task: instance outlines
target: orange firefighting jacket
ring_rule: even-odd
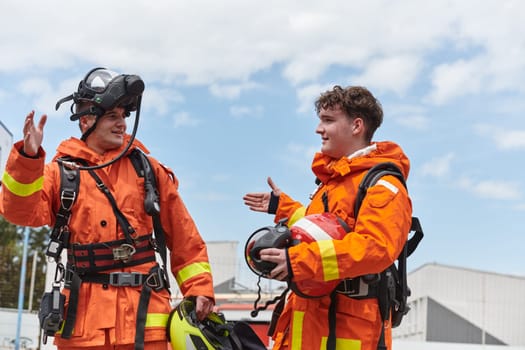
[[[174,275],[182,293],[186,296],[200,295],[214,298],[212,278],[205,244],[200,235],[178,192],[178,181],[171,170],[150,157],[160,195],[161,221],[165,232],[166,244],[170,252],[171,271]],[[45,152],[40,148],[37,160],[20,155],[24,143],[20,141],[14,145],[7,162],[3,179],[3,186],[0,196],[0,213],[9,221],[18,225],[37,227],[46,225],[53,226],[59,206],[60,171],[56,161],[44,165]],[[105,330],[109,330],[111,344],[134,344],[137,312],[141,287],[116,287],[93,283],[82,283],[79,295],[77,317],[71,339],[54,338],[57,346],[97,346],[105,344]],[[111,241],[125,238],[107,198],[97,189],[95,181],[87,171],[80,171],[80,184],[77,201],[72,209],[69,227],[71,233],[70,244],[86,244]],[[144,207],[144,179],[138,176],[129,158],[123,157],[116,162],[96,171],[115,198],[119,208],[140,237],[153,231],[152,217],[146,214]],[[152,292],[149,303],[145,335],[145,342],[166,339],[166,321],[170,311],[169,294],[165,289],[159,292]],[[89,149],[82,140],[71,138],[59,144],[55,158],[66,156],[87,160],[88,165],[101,164],[114,159],[124,148],[100,155]],[[117,271],[147,273],[156,263],[150,262],[140,265],[117,270]],[[137,147],[149,153],[139,141],[135,140],[131,148]],[[64,293],[68,298],[69,290],[64,289]]]
[[[321,182],[306,208],[282,192],[274,222],[289,217],[289,227],[302,216],[324,212],[323,194],[328,200],[328,211],[335,214],[346,222],[352,230],[341,240],[333,240],[304,243],[288,248],[288,256],[294,282],[308,280],[319,282],[346,279],[383,271],[397,259],[407,238],[411,224],[412,206],[406,190],[402,183],[394,176],[384,176],[381,182],[369,188],[362,205],[356,222],[353,210],[359,183],[369,169],[376,164],[387,161],[394,163],[401,169],[406,179],[409,171],[409,160],[398,145],[391,142],[375,143],[351,156],[335,160],[320,153],[316,154],[311,169]],[[302,298],[292,292],[276,326],[274,349],[325,349],[328,335],[328,310],[330,303],[330,296],[318,298]],[[337,293],[336,326],[336,349],[355,350],[376,350],[380,335],[382,322],[376,298],[356,299]],[[390,321],[385,321],[386,344],[391,348],[391,336]]]

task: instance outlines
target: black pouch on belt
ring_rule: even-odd
[[[41,327],[43,331],[43,343],[46,344],[47,340],[47,336],[54,336],[57,331],[59,331],[62,326],[64,319],[64,313],[65,295],[60,292],[60,286],[53,286],[52,291],[44,293],[42,298],[38,315]]]

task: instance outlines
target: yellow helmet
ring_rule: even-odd
[[[196,315],[194,298],[184,298],[170,314],[168,321],[168,336],[173,350],[207,350],[212,349],[225,350],[229,350],[233,349],[229,338],[229,334],[231,327],[229,328],[223,316],[214,312],[210,313],[206,319],[202,321],[198,320]]]

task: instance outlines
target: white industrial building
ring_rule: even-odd
[[[408,283],[412,293],[409,302],[411,309],[399,327],[394,329],[393,335],[396,340],[492,345],[515,346],[525,349],[525,277],[508,275],[435,264],[426,264],[408,274]]]

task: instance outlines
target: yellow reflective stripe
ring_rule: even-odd
[[[210,263],[206,262],[197,262],[199,263],[194,263],[187,266],[182,269],[177,273],[176,278],[177,284],[182,285],[186,281],[200,274],[205,273],[211,273]]]
[[[169,314],[161,313],[148,313],[146,319],[145,327],[166,327],[169,316]]]
[[[324,276],[324,281],[330,281],[334,280],[339,279],[339,271],[337,258],[336,254],[335,247],[332,240],[322,240],[317,242],[320,252],[321,257]]]
[[[361,350],[361,342],[360,340],[352,339],[346,339],[336,338],[336,349],[355,350]],[[326,349],[327,337],[322,337],[321,341],[321,345],[320,349]]]
[[[302,336],[303,328],[304,312],[299,311],[295,311],[293,314],[292,327],[291,350],[302,350]]]
[[[290,227],[297,221],[305,216],[306,211],[306,207],[303,206],[303,207],[298,208],[292,215],[287,223],[286,223],[288,227]]]
[[[24,184],[17,181],[13,178],[6,172],[4,172],[2,180],[2,184],[12,193],[21,197],[26,197],[31,195],[43,188],[43,176],[40,177],[33,182],[28,184]]]

